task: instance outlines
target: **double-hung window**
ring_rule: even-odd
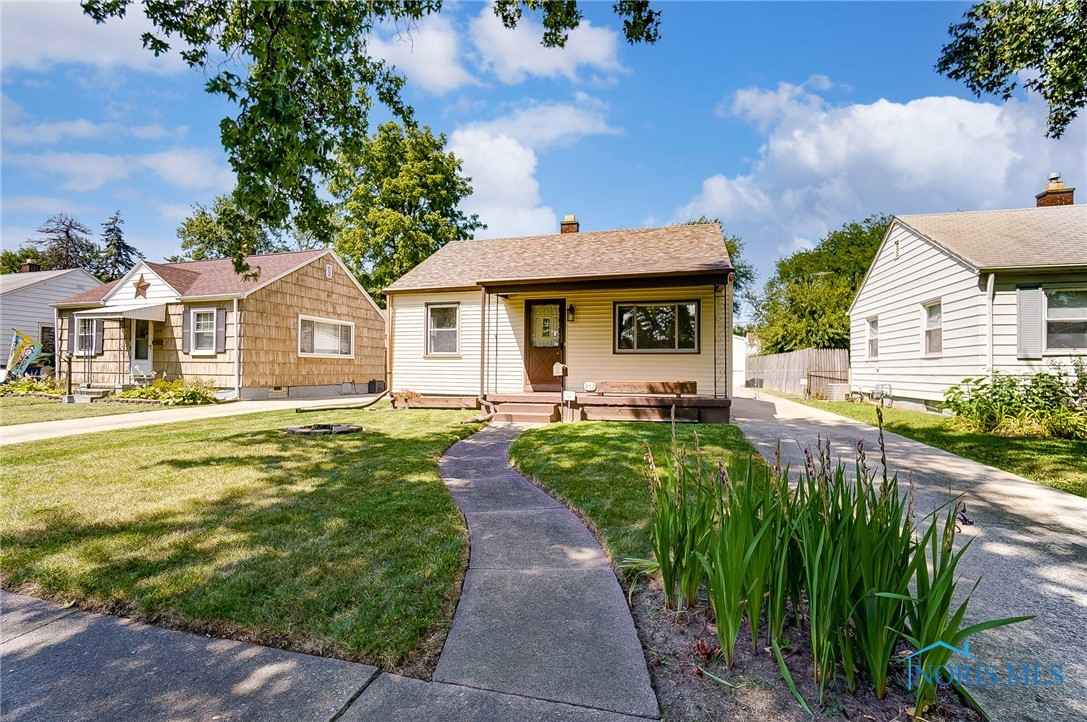
[[[427,336],[426,341],[426,354],[436,356],[454,356],[459,354],[459,304],[454,303],[448,304],[439,303],[426,305]]]
[[[191,315],[191,353],[199,355],[215,354],[216,348],[216,309],[194,309]]]
[[[942,302],[938,301],[923,305],[923,351],[925,356],[942,356]]]
[[[616,303],[614,313],[614,352],[619,353],[699,353],[699,341],[700,305],[698,301]]]
[[[867,350],[869,359],[878,359],[879,332],[878,317],[874,317],[867,319]]]
[[[299,325],[299,355],[304,356],[333,357],[353,357],[354,339],[354,323],[346,321],[300,316]]]
[[[95,339],[96,323],[94,319],[80,318],[76,320],[77,325],[76,334],[75,355],[80,355],[84,356],[94,354],[95,348]]]
[[[1087,349],[1087,289],[1045,289],[1045,350],[1058,352]]]

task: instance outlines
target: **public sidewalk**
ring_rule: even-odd
[[[970,639],[970,651],[983,663],[1021,667],[1032,662],[1047,670],[1054,664],[1063,664],[1064,684],[1053,687],[991,686],[970,689],[995,722],[1069,722],[1087,719],[1087,500],[891,433],[885,433],[888,466],[904,485],[911,470],[915,484],[918,518],[960,494],[973,525],[961,527],[960,541],[974,540],[960,565],[960,589],[967,591],[979,577],[983,580],[971,600],[966,623],[1011,616],[1038,615],[1035,620],[984,632]],[[795,470],[804,466],[803,447],[815,448],[818,437],[831,440],[834,454],[852,471],[859,441],[863,440],[869,468],[879,467],[878,431],[871,426],[802,404],[746,388],[736,390],[731,417],[761,454],[772,464],[779,441],[783,463]]]
[[[143,411],[125,414],[13,425],[0,427],[0,446],[4,445],[98,432],[142,427],[184,421],[217,418],[261,412],[303,408],[317,408],[367,402],[377,395],[345,395],[308,399],[275,399],[231,402],[206,406],[170,407],[154,411]]]

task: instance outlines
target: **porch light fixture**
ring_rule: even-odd
[[[575,322],[575,308],[572,304],[567,306],[567,321],[571,323]]]

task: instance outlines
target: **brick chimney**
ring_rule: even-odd
[[[574,215],[568,213],[564,218],[560,225],[560,230],[561,234],[574,233],[578,233],[580,225],[578,221]]]
[[[1064,183],[1060,179],[1060,172],[1054,172],[1049,175],[1047,184],[1044,191],[1036,195],[1036,203],[1037,207],[1046,207],[1074,205],[1074,188],[1066,188]]]
[[[41,266],[36,260],[28,258],[25,259],[20,268],[20,273],[32,273],[41,271]]]

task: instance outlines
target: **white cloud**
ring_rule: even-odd
[[[127,180],[138,171],[151,171],[166,184],[184,190],[200,190],[225,191],[234,185],[234,174],[221,163],[215,153],[201,149],[177,149],[167,151],[130,156],[83,152],[6,153],[2,161],[6,164],[22,168],[29,174],[37,176],[60,176],[62,189],[78,192],[87,192],[97,190],[108,183]]]
[[[0,208],[4,214],[20,213],[39,214],[46,214],[60,212],[76,213],[84,209],[68,200],[52,197],[33,195],[19,195],[15,196],[3,196],[0,200]]]
[[[0,246],[8,250],[14,250],[24,245],[28,245],[31,238],[37,235],[35,228],[27,226],[5,225],[0,230]]]
[[[36,122],[17,125],[5,123],[2,133],[4,142],[20,145],[40,144],[45,145],[52,145],[67,139],[85,139],[94,138],[119,131],[118,127],[112,124],[98,124],[82,118],[76,120],[45,122]]]
[[[536,153],[513,138],[505,135],[496,135],[480,129],[457,129],[450,138],[449,149],[462,159],[465,174],[472,179],[473,194],[461,204],[466,213],[477,213],[489,228],[476,234],[481,237],[503,237],[553,233],[557,228],[557,216],[551,208],[540,205],[539,185],[535,177],[537,162]]]
[[[184,190],[205,190],[226,191],[234,185],[234,173],[219,162],[217,154],[201,149],[176,149],[147,154],[139,157],[138,161],[139,165],[154,172],[165,183]]]
[[[170,52],[157,58],[142,45],[141,34],[154,29],[137,4],[131,5],[125,18],[111,18],[100,25],[84,14],[80,5],[74,2],[0,2],[0,17],[2,21],[2,67],[5,72],[15,69],[43,71],[60,64],[76,64],[107,68],[124,68],[162,73],[181,71],[185,66],[177,53]]]
[[[460,87],[478,82],[460,63],[459,33],[448,18],[438,15],[429,15],[416,26],[387,35],[375,35],[368,40],[368,48],[373,55],[391,63],[412,82],[432,93],[440,95]]]
[[[520,83],[531,75],[551,78],[563,77],[576,82],[579,69],[584,68],[612,75],[623,70],[617,56],[619,44],[618,34],[611,29],[593,26],[587,19],[571,32],[564,48],[547,48],[540,44],[545,28],[525,15],[513,30],[506,29],[488,4],[470,24],[470,34],[482,68],[495,74],[501,82],[508,84]]]
[[[188,134],[189,126],[178,126],[171,129],[159,124],[148,124],[129,127],[129,131],[133,137],[143,140],[158,140],[170,138],[183,138]]]
[[[586,135],[615,134],[621,132],[608,124],[604,114],[606,106],[599,101],[583,93],[578,93],[574,103],[554,102],[534,102],[507,115],[490,121],[479,121],[467,125],[466,129],[479,130],[494,135],[503,135],[513,138],[522,144],[535,149],[567,145]]]
[[[725,114],[741,118],[760,128],[766,137],[758,158],[747,172],[735,174],[720,173],[705,179],[689,203],[677,209],[672,220],[680,221],[701,215],[719,216],[729,229],[747,239],[749,252],[765,271],[777,255],[802,248],[848,221],[879,212],[897,214],[1022,207],[1031,206],[1049,171],[1061,169],[1072,184],[1084,183],[1082,162],[1069,162],[1087,156],[1087,122],[1081,117],[1060,142],[1044,139],[1045,104],[1034,97],[997,104],[946,97],[926,97],[903,103],[880,100],[871,103],[835,106],[811,91],[829,88],[829,81],[818,79],[799,86],[781,85],[775,90],[744,89],[722,103]]]

